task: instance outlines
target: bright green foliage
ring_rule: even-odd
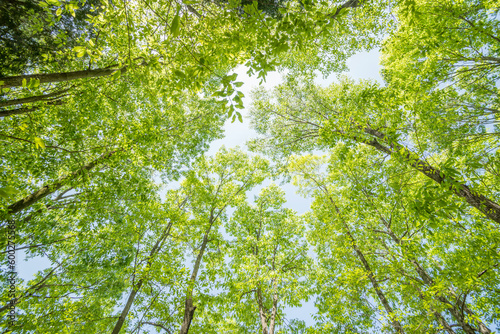
[[[239,206],[226,228],[227,233],[232,237],[227,248],[228,263],[221,271],[225,273],[223,286],[227,291],[227,297],[223,301],[230,315],[226,316],[225,322],[219,325],[219,332],[226,328],[239,333],[255,333],[266,327],[269,333],[278,333],[279,329],[287,333],[287,324],[284,320],[284,306],[300,306],[301,302],[308,299],[308,285],[305,277],[311,263],[307,253],[308,247],[304,237],[305,227],[301,219],[293,210],[282,207],[285,202],[284,192],[275,185],[271,185],[260,192],[253,205],[246,203]]]
[[[211,331],[210,320],[204,318],[204,313],[209,311],[213,306],[215,299],[211,292],[221,275],[217,270],[224,259],[224,237],[221,233],[222,226],[228,221],[227,211],[229,207],[235,207],[244,202],[248,190],[263,181],[267,174],[268,162],[260,157],[251,158],[239,150],[227,150],[223,149],[211,158],[202,157],[195,162],[191,170],[185,173],[179,189],[170,191],[166,201],[173,197],[180,203],[184,213],[182,221],[175,222],[170,232],[171,242],[182,248],[180,254],[177,248],[165,250],[164,256],[171,255],[167,262],[158,257],[156,264],[161,270],[161,274],[151,274],[155,279],[161,278],[157,285],[147,288],[138,296],[137,305],[133,310],[134,314],[141,314],[142,320],[135,316],[125,324],[130,332],[133,328],[146,326],[148,322],[159,324],[172,330],[180,328],[183,321],[186,298],[196,307],[190,329],[190,333],[206,333]],[[183,260],[185,267],[174,269],[168,261]]]
[[[494,1],[447,1],[438,3],[429,1],[408,1],[407,5],[398,10],[399,27],[385,42],[382,57],[384,66],[383,73],[395,101],[406,109],[405,116],[414,132],[414,141],[418,137],[420,149],[446,151],[449,157],[445,158],[448,164],[464,164],[461,171],[467,178],[478,179],[482,173],[476,170],[482,166],[488,170],[497,168],[497,155],[492,152],[498,145],[498,114],[499,104],[497,83],[499,76],[499,62],[498,33],[500,28],[498,20],[498,4]],[[480,177],[490,178],[489,171]]]
[[[279,158],[295,152],[300,153],[334,146],[337,141],[345,141],[351,146],[357,143],[362,143],[390,156],[392,161],[397,161],[402,165],[410,167],[428,177],[426,187],[441,185],[443,195],[453,190],[460,197],[494,221],[500,224],[500,216],[490,216],[479,206],[467,199],[475,195],[484,196],[494,202],[497,195],[496,151],[487,150],[495,142],[495,138],[476,141],[468,147],[455,145],[445,149],[435,146],[434,139],[420,135],[412,108],[407,110],[405,105],[398,104],[391,89],[382,87],[372,82],[355,83],[345,78],[327,88],[316,87],[310,80],[290,78],[284,84],[275,89],[273,97],[261,90],[255,94],[256,102],[253,108],[253,124],[257,131],[264,135],[261,139],[253,140],[253,148]],[[470,188],[474,189],[467,198],[462,191]],[[484,154],[481,158],[477,157],[479,148]],[[498,211],[498,204],[490,204]],[[473,215],[480,215],[479,211],[473,211]]]
[[[157,198],[144,196],[146,186],[143,191],[126,192],[117,198],[116,194],[86,193],[62,196],[60,202],[48,207],[46,214],[34,215],[29,222],[36,223],[41,232],[37,233],[33,229],[33,236],[27,244],[31,246],[27,253],[33,255],[45,255],[52,263],[51,268],[47,269],[33,281],[27,283],[25,291],[20,287],[21,297],[17,306],[19,317],[15,331],[21,333],[35,332],[40,333],[58,332],[63,333],[107,331],[116,321],[112,315],[122,295],[133,280],[144,274],[144,259],[156,240],[155,236],[171,220],[179,221],[178,209],[160,204]],[[178,257],[167,256],[161,261],[171,270],[177,265]],[[156,278],[156,271],[161,269],[152,266],[149,270],[150,275]],[[73,215],[64,214],[64,208],[69,208]],[[151,191],[156,187],[149,185]],[[171,252],[175,253],[174,248],[170,247]]]
[[[289,334],[322,333],[491,334],[499,321],[500,261],[500,160],[498,151],[499,1],[358,0],[336,1],[86,1],[46,0],[33,2],[13,1],[0,5],[9,21],[2,27],[0,63],[0,200],[2,268],[0,297],[1,331],[7,333],[238,333]],[[275,91],[255,90],[250,123],[260,135],[249,144],[254,153],[224,148],[212,157],[203,155],[213,140],[221,138],[225,120],[243,121],[243,84],[232,69],[241,65],[262,80],[274,69],[283,69],[289,74]],[[356,81],[343,76],[327,88],[314,84],[314,75],[344,71],[348,56],[376,48],[381,49],[383,83]],[[16,324],[8,323],[9,286],[8,278],[8,226],[16,226],[15,246],[33,262],[40,256],[48,264],[32,278],[16,283]],[[285,192],[273,184],[263,188],[251,203],[247,198],[252,189],[275,179],[292,180],[300,194],[313,201],[309,211],[300,217],[285,201]],[[290,308],[303,305],[313,298],[317,310],[312,321],[289,319]]]
[[[43,64],[49,55],[56,57],[63,63],[67,60],[62,55],[65,49],[71,49],[77,46],[82,35],[92,38],[96,37],[92,26],[88,21],[89,17],[95,16],[100,10],[100,1],[92,0],[80,1],[12,1],[0,3],[0,20],[2,24],[0,28],[0,34],[2,38],[0,42],[0,76],[15,75],[21,74],[28,69],[35,69]]]
[[[369,81],[356,82],[344,77],[330,87],[322,88],[314,84],[311,77],[290,76],[271,93],[260,89],[255,92],[252,114],[253,127],[262,135],[251,143],[253,150],[268,154],[290,170],[303,195],[315,198],[309,218],[311,242],[319,259],[319,266],[312,281],[317,284],[318,332],[331,332],[480,333],[490,333],[498,319],[498,217],[489,214],[485,207],[498,208],[498,101],[496,84],[498,73],[494,60],[496,56],[497,6],[490,3],[412,1],[400,3],[395,9],[397,26],[384,43],[383,56],[385,86]],[[290,159],[290,154],[316,151],[329,152],[325,158],[307,156]],[[481,198],[475,204],[470,199]]]
[[[380,317],[387,319],[389,315],[383,309],[367,277],[368,273],[353,248],[355,242],[367,260],[375,277],[382,288],[394,311],[392,316],[401,320],[406,332],[414,333],[421,331],[431,333],[442,326],[435,316],[438,312],[450,324],[457,323],[460,319],[453,315],[453,308],[467,308],[471,313],[467,320],[477,328],[480,320],[487,324],[497,320],[494,311],[498,296],[490,288],[499,285],[499,275],[490,265],[498,261],[497,245],[499,238],[498,229],[450,214],[424,213],[415,200],[415,193],[407,185],[421,180],[393,165],[384,171],[374,167],[379,156],[369,153],[366,149],[348,150],[344,144],[339,144],[331,152],[328,167],[323,166],[327,161],[326,157],[306,156],[293,159],[290,167],[295,182],[305,194],[313,195],[315,199],[309,221],[311,225],[310,239],[320,260],[320,266],[317,272],[318,296],[317,304],[322,321],[332,321],[336,332],[353,332],[380,327],[375,320]],[[433,191],[434,204],[444,199]],[[389,320],[384,320],[381,325],[389,329]],[[486,244],[480,240],[490,240]]]

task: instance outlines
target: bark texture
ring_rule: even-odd
[[[41,108],[39,107],[41,106],[35,106],[33,107],[25,107],[14,109],[4,110],[0,110],[0,118],[6,117],[8,116],[25,114],[33,112]],[[62,105],[66,102],[63,100],[54,100],[56,101],[51,101],[44,104],[46,106]]]
[[[359,0],[349,0],[347,1],[336,9],[335,12],[327,16],[331,19],[333,19],[337,18],[340,13],[342,9],[353,8],[355,8],[361,6],[361,4]]]
[[[131,292],[124,308],[121,313],[115,326],[112,332],[112,334],[118,334],[120,331],[133,303],[138,291],[139,291],[143,284],[143,280],[141,279],[134,287]]]
[[[259,316],[261,323],[262,333],[265,334],[269,334],[269,331],[267,323],[267,319],[263,305],[263,301],[261,289],[259,286],[256,291],[257,297],[257,301],[259,308]]]
[[[116,68],[102,68],[98,69],[86,70],[67,72],[53,73],[41,74],[25,75],[8,77],[0,78],[0,81],[4,83],[0,87],[0,88],[21,87],[24,79],[29,83],[31,79],[38,79],[40,82],[40,84],[48,83],[67,82],[79,79],[103,77],[111,75],[118,71],[122,74],[127,71],[127,66],[118,69]]]
[[[378,298],[387,313],[393,327],[397,333],[404,333],[403,327],[399,321],[393,317],[393,310],[388,301],[382,289],[376,279],[370,266],[363,253],[359,248],[357,244],[356,240],[350,232],[350,230],[347,224],[344,220],[338,208],[332,198],[329,196],[330,201],[334,207],[336,212],[343,224],[345,231],[351,242],[354,250],[358,258],[361,262],[375,291]]]
[[[144,283],[144,279],[142,277],[138,282],[134,284],[132,290],[122,311],[113,329],[112,334],[118,334],[121,330],[132,305],[135,299],[137,294],[141,288]],[[146,266],[150,267],[156,254],[160,252],[162,248],[164,243],[170,232],[171,228],[173,224],[173,221],[170,221],[157,240],[150,253],[147,259]]]
[[[64,89],[66,90],[61,90],[53,93],[34,96],[27,97],[23,98],[15,99],[10,100],[0,101],[0,107],[5,107],[9,106],[22,104],[26,103],[30,103],[49,100],[50,101],[61,98],[62,96],[65,92],[69,91],[69,89]]]
[[[452,191],[458,196],[464,199],[471,206],[475,207],[487,217],[500,224],[500,205],[485,196],[474,191],[466,185],[447,175],[439,169],[432,166],[427,162],[422,160],[414,153],[402,145],[396,142],[388,140],[387,136],[383,133],[368,127],[364,127],[363,131],[373,137],[389,142],[389,147],[382,144],[376,139],[369,141],[362,141],[360,138],[351,136],[354,140],[359,141],[371,146],[380,151],[387,154],[400,157],[407,164],[439,184],[447,183],[453,186]]]
[[[60,178],[54,183],[44,186],[38,190],[29,195],[22,199],[12,204],[7,207],[7,214],[14,214],[22,211],[47,196],[53,193],[62,187],[66,184],[79,177],[83,175],[116,153],[118,151],[112,151],[102,155],[88,164],[83,166],[79,169],[71,173]]]

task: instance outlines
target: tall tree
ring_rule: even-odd
[[[303,83],[291,78],[290,80],[275,91],[276,95],[273,100],[270,95],[261,92],[254,107],[253,116],[255,128],[262,134],[269,137],[261,141],[264,150],[273,151],[281,155],[291,151],[299,152],[316,148],[325,148],[330,147],[340,140],[368,145],[380,152],[388,155],[403,164],[416,170],[441,186],[444,193],[452,192],[491,220],[500,223],[500,207],[494,193],[487,191],[486,195],[477,192],[470,185],[471,180],[463,179],[453,164],[456,158],[452,152],[429,152],[419,146],[419,138],[416,136],[413,146],[421,152],[415,153],[401,142],[412,141],[414,134],[405,125],[404,114],[406,109],[397,103],[391,90],[380,88],[374,83],[363,82],[356,85],[350,80],[346,79],[323,90],[305,78]],[[444,162],[436,166],[427,161],[438,155],[444,156]],[[421,155],[435,153],[427,159]],[[480,178],[477,183],[487,181]]]
[[[287,306],[300,306],[301,302],[308,299],[308,290],[309,284],[304,279],[312,261],[308,257],[308,246],[305,239],[305,227],[301,219],[293,210],[284,208],[285,201],[284,192],[274,184],[261,190],[259,196],[255,197],[254,204],[242,203],[235,212],[226,230],[234,238],[228,247],[229,262],[227,266],[224,285],[228,287],[226,303],[230,304],[232,320],[237,324],[235,331],[253,332],[258,331],[264,334],[274,334],[286,329],[283,310]]]
[[[186,283],[185,299],[182,322],[179,333],[184,334],[188,333],[194,318],[195,311],[197,307],[195,303],[197,282],[202,270],[202,265],[211,247],[216,249],[216,244],[221,238],[219,230],[222,223],[227,220],[226,208],[237,206],[246,198],[246,192],[256,185],[262,182],[266,176],[268,162],[259,157],[250,158],[238,150],[227,150],[223,149],[211,159],[203,158],[197,162],[193,169],[186,174],[186,178],[182,185],[182,191],[188,199],[187,206],[192,217],[189,225],[185,226],[185,235],[190,238],[189,243],[194,247],[194,264],[189,278]]]
[[[481,277],[484,270],[491,271],[490,263],[494,262],[491,251],[477,249],[475,237],[494,239],[490,229],[479,222],[469,222],[452,217],[457,215],[455,209],[449,207],[436,190],[426,196],[433,198],[434,206],[424,210],[414,201],[413,190],[404,186],[419,179],[407,172],[391,173],[384,169],[373,168],[380,156],[370,154],[365,147],[359,146],[357,150],[350,150],[340,143],[331,153],[326,176],[323,164],[327,159],[310,156],[292,159],[291,168],[303,193],[315,193],[316,202],[311,219],[315,237],[312,241],[324,259],[325,270],[343,271],[342,265],[334,265],[329,257],[343,256],[344,252],[339,250],[345,242],[342,235],[336,235],[338,229],[348,229],[351,237],[364,242],[355,243],[373,273],[375,281],[389,290],[398,310],[405,320],[404,326],[410,333],[425,325],[431,327],[435,324],[449,333],[452,327],[459,327],[466,333],[491,333],[484,319],[490,316],[489,312],[476,314],[476,300],[488,300],[491,296],[486,286],[496,286],[497,274],[494,268],[489,277]],[[355,278],[345,274],[345,278],[338,278],[333,274],[326,275],[321,273],[320,278],[333,277],[340,284],[357,284]],[[329,217],[340,213],[344,219],[341,226],[337,226]],[[355,314],[362,314],[363,303],[353,305]],[[475,231],[465,237],[457,237],[464,232],[462,228],[468,228]],[[355,222],[350,228],[347,219],[351,219]],[[461,220],[464,225],[457,229],[457,224]],[[466,264],[468,258],[476,258],[471,262]],[[474,255],[478,250],[483,256]],[[341,253],[333,255],[336,249]],[[463,271],[464,267],[472,270]]]

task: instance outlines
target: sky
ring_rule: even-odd
[[[233,148],[238,146],[245,150],[247,141],[257,136],[257,133],[249,127],[248,109],[251,104],[250,92],[259,85],[260,80],[255,77],[248,77],[245,66],[240,66],[234,70],[238,74],[237,81],[245,82],[240,90],[246,96],[242,99],[245,107],[242,111],[243,123],[236,121],[232,124],[230,120],[226,121],[224,128],[225,134],[224,138],[212,142],[210,148],[206,154],[213,155],[223,146],[227,148]],[[350,71],[345,74],[354,79],[371,79],[376,80],[382,83],[382,79],[380,75],[379,54],[378,50],[372,50],[374,51],[358,53],[347,60],[347,65]],[[303,198],[296,194],[292,185],[286,185],[283,187],[286,192],[287,198],[287,206],[301,214],[308,210],[310,201]],[[266,77],[266,82],[262,84],[266,89],[271,89],[283,82],[280,73],[276,72],[272,72]],[[323,86],[327,86],[336,80],[336,75],[332,75],[327,78],[317,77],[316,83]],[[257,194],[260,188],[254,192]]]
[[[256,137],[256,132],[249,127],[248,108],[251,104],[250,94],[251,90],[259,85],[260,80],[255,77],[248,77],[245,66],[241,66],[234,69],[238,75],[237,80],[244,83],[240,90],[246,96],[242,99],[245,107],[241,112],[243,116],[243,123],[236,121],[233,124],[229,119],[224,126],[225,137],[212,143],[206,155],[214,155],[223,145],[227,148],[233,148],[237,146],[246,151],[246,142],[250,139]],[[348,59],[347,64],[350,72],[344,73],[354,79],[371,79],[383,82],[380,75],[379,54],[378,50],[374,50],[370,52],[363,52],[355,55]],[[25,262],[25,252],[19,251],[17,255],[17,271],[19,276],[25,280],[32,279],[39,270],[49,267],[51,262],[41,257],[32,258]],[[286,194],[287,202],[285,206],[294,210],[301,214],[308,210],[311,202],[311,199],[306,199],[296,194],[293,186],[289,184],[281,186]],[[314,299],[304,303],[302,307],[298,308],[290,308],[286,309],[287,320],[296,318],[304,321],[309,325],[314,323],[311,314],[315,312]],[[281,75],[276,72],[272,72],[267,75],[266,81],[262,84],[266,89],[271,89],[282,82]],[[327,86],[336,80],[336,76],[333,75],[327,78],[318,77],[315,82],[323,86]],[[253,201],[253,196],[258,194],[263,187],[269,185],[269,181],[255,189],[249,195],[249,199]]]
[[[215,154],[221,147],[232,148],[238,146],[243,149],[247,149],[245,143],[250,139],[256,137],[257,133],[249,127],[248,110],[251,103],[250,94],[251,90],[259,85],[260,80],[255,77],[248,77],[245,66],[240,66],[234,71],[238,74],[237,81],[241,81],[245,84],[239,89],[244,93],[245,97],[243,101],[245,107],[242,111],[243,119],[243,123],[236,121],[233,124],[229,119],[224,126],[225,137],[221,139],[214,141],[211,145],[207,155]],[[378,50],[374,50],[370,52],[363,52],[355,55],[348,59],[347,64],[350,72],[344,73],[354,79],[371,79],[376,80],[382,83],[382,79],[380,75],[379,54]],[[312,200],[304,198],[296,193],[294,187],[290,184],[280,186],[285,191],[287,202],[285,206],[294,210],[301,214],[309,210]],[[314,303],[314,299],[304,303],[301,307],[285,309],[287,320],[294,319],[304,320],[307,325],[311,325],[315,322],[312,317],[316,310]],[[282,82],[281,75],[276,72],[272,72],[267,76],[266,81],[263,85],[266,89],[271,89]],[[315,82],[323,86],[327,86],[336,81],[336,74],[327,78],[317,77]],[[270,183],[265,183],[261,187],[257,187],[248,194],[250,200],[259,193],[261,189]]]
[[[211,145],[207,155],[215,154],[223,144],[226,148],[232,148],[237,146],[244,147],[246,142],[257,135],[256,132],[249,127],[249,121],[246,117],[248,114],[248,108],[251,104],[250,95],[251,90],[258,86],[260,81],[256,76],[250,78],[246,73],[246,67],[240,66],[234,70],[238,74],[237,81],[245,82],[240,90],[246,96],[242,99],[245,107],[242,111],[244,118],[243,123],[227,121],[224,127],[225,133],[225,138],[214,141]],[[379,54],[378,50],[374,50],[370,52],[362,52],[355,55],[347,60],[347,65],[350,71],[345,74],[354,79],[373,79],[382,82],[382,79],[380,75]],[[262,85],[267,89],[271,89],[282,82],[280,73],[276,72],[272,72],[267,75],[266,81]],[[323,86],[327,86],[335,81],[337,75],[332,75],[327,78],[317,77],[316,82]]]

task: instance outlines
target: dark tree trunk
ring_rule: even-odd
[[[210,217],[209,226],[206,231],[204,236],[200,250],[197,256],[193,270],[190,279],[190,285],[187,290],[185,304],[184,312],[184,316],[183,320],[179,334],[187,334],[189,330],[194,314],[196,308],[193,304],[192,295],[193,297],[193,286],[196,281],[197,276],[206,247],[208,243],[208,236],[210,232],[211,228],[213,224],[213,210]]]
[[[67,72],[53,73],[41,74],[25,75],[8,77],[0,78],[0,82],[4,82],[0,87],[0,88],[21,87],[24,78],[28,84],[31,79],[38,79],[40,82],[40,84],[49,83],[66,82],[75,80],[79,79],[103,77],[111,75],[118,71],[122,74],[127,71],[127,66],[125,66],[119,69],[115,68],[102,68],[98,69],[86,70]]]
[[[364,255],[358,246],[356,240],[350,232],[350,230],[347,224],[344,220],[338,208],[332,198],[329,195],[329,199],[335,209],[337,214],[342,222],[346,233],[352,243],[352,246],[358,258],[361,262],[375,291],[378,298],[385,310],[391,322],[392,327],[396,330],[397,333],[404,333],[403,327],[399,321],[393,318],[393,310],[383,292],[373,273],[369,264]]]
[[[448,334],[456,334],[448,323],[441,314],[440,312],[434,311],[434,315],[438,322]]]
[[[18,115],[30,113],[39,109],[39,107],[23,107],[25,108],[20,108],[8,110],[1,110],[0,113],[0,118],[16,115]]]
[[[124,308],[121,313],[115,326],[112,332],[112,334],[117,334],[119,333],[128,314],[135,298],[137,293],[140,289],[142,286],[143,282],[142,278],[133,288]]]
[[[486,216],[496,222],[500,224],[500,205],[483,195],[472,190],[466,185],[458,181],[422,160],[415,154],[399,143],[389,141],[390,147],[386,147],[375,139],[370,141],[362,141],[382,152],[391,155],[400,157],[403,161],[439,184],[448,183],[453,186],[453,192],[460,197],[464,198],[468,204],[476,208]],[[382,140],[387,140],[386,135],[369,127],[365,127],[363,132]],[[355,137],[354,140],[361,141],[359,138]]]
[[[4,110],[0,110],[0,118],[15,115],[25,114],[33,112],[41,108],[39,107],[41,106],[36,106],[32,107],[25,107],[16,109]],[[57,101],[51,101],[44,104],[47,106],[62,105],[66,102],[63,100],[55,100]]]
[[[361,6],[361,4],[359,0],[349,0],[347,1],[336,9],[335,12],[327,16],[331,19],[335,19],[338,16],[342,9],[353,8],[355,8]]]
[[[31,103],[41,101],[45,101],[49,100],[52,101],[61,97],[61,95],[68,91],[69,91],[69,89],[65,89],[53,93],[47,94],[28,97],[17,99],[2,101],[0,101],[0,107],[5,107],[9,106],[22,104],[27,103]]]
[[[257,301],[259,309],[259,317],[261,322],[262,334],[269,334],[269,331],[267,323],[267,318],[265,314],[261,289],[259,285],[256,291],[257,297]]]
[[[187,297],[185,302],[185,306],[184,317],[181,327],[180,333],[184,334],[188,333],[192,320],[194,317],[194,313],[197,307],[193,305],[192,297]]]
[[[141,278],[133,287],[128,299],[118,319],[112,332],[112,334],[118,334],[123,326],[125,320],[135,299],[138,292],[141,288],[144,282]],[[158,239],[150,252],[149,257],[148,255],[146,266],[150,267],[153,261],[154,256],[161,250],[164,242],[168,236],[174,222],[170,221],[166,228],[162,231],[160,238]]]
[[[62,187],[69,182],[83,175],[105,160],[109,158],[118,151],[112,151],[102,155],[93,161],[83,166],[79,169],[67,175],[62,177],[54,183],[45,186],[36,191],[22,199],[12,204],[7,207],[7,214],[14,214],[22,211],[47,196],[53,193]]]

